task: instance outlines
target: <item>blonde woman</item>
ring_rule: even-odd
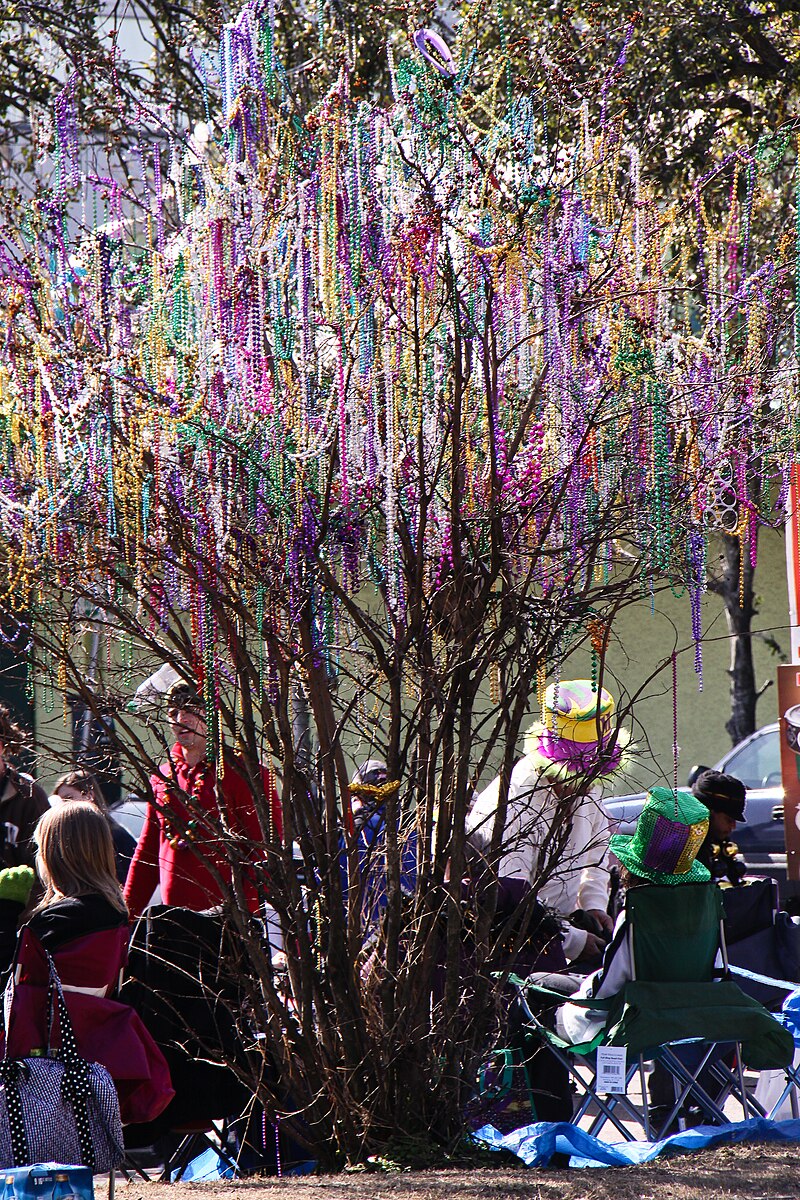
[[[165,1059],[132,1008],[111,998],[128,957],[129,917],[116,874],[112,836],[106,816],[91,802],[66,800],[44,814],[35,829],[36,868],[44,893],[15,942],[14,935],[33,883],[33,872],[25,866],[0,871],[0,949],[8,966],[15,961],[15,984],[9,1032],[9,1055],[24,1058],[45,1044],[49,970],[43,950],[51,954],[62,983],[80,1055],[107,1066],[120,1096],[123,1123],[153,1120],[174,1096]]]
[[[136,840],[109,812],[100,786],[95,776],[87,771],[76,769],[63,774],[55,783],[49,799],[50,806],[56,807],[65,801],[72,800],[83,801],[94,804],[105,815],[110,825],[114,847],[116,876],[120,884],[124,886],[131,860],[136,847]]]

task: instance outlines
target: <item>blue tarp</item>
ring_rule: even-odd
[[[213,1148],[211,1146],[191,1161],[180,1176],[181,1182],[212,1182],[237,1178],[257,1172],[260,1164],[249,1162],[249,1169],[235,1170],[222,1160]],[[286,1164],[282,1174],[287,1176],[304,1175],[314,1172],[317,1165],[315,1161],[292,1161]],[[171,1174],[171,1182],[176,1182],[180,1173],[177,1169]]]
[[[508,1151],[516,1155],[528,1166],[546,1167],[555,1153],[570,1155],[570,1167],[624,1166],[644,1163],[663,1155],[695,1151],[722,1144],[748,1141],[800,1143],[800,1120],[778,1121],[756,1118],[719,1127],[701,1126],[677,1133],[657,1142],[640,1141],[613,1143],[604,1142],[567,1123],[538,1122],[504,1135],[488,1124],[472,1134],[474,1138],[492,1149]]]

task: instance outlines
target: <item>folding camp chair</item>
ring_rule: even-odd
[[[578,1124],[596,1107],[589,1130],[595,1136],[610,1121],[625,1140],[636,1140],[639,1126],[648,1140],[662,1134],[690,1103],[699,1110],[705,1123],[730,1124],[723,1107],[731,1095],[741,1106],[744,1118],[763,1114],[763,1109],[752,1100],[745,1087],[743,1061],[755,1068],[784,1068],[792,1061],[792,1035],[766,1010],[729,979],[723,927],[724,912],[719,888],[708,884],[689,884],[671,887],[643,886],[628,890],[625,906],[633,978],[615,998],[569,1002],[609,1013],[605,1028],[589,1041],[574,1046],[549,1029],[536,1014],[545,1005],[552,1006],[564,998],[529,981],[513,980],[518,990],[518,1000],[527,1018],[529,1034],[542,1041],[570,1073],[581,1097],[571,1123]],[[674,1104],[653,1129],[645,1066],[648,1061],[659,1061],[673,1079]],[[598,1082],[597,1051],[600,1046],[626,1047],[626,1062],[619,1092],[602,1091]],[[641,1085],[642,1103],[635,1103],[627,1091],[638,1073]],[[733,1069],[724,1061],[733,1051]]]
[[[756,1087],[755,1096],[756,1102],[761,1102],[766,1117],[773,1120],[796,1119],[800,1118],[800,1017],[800,987],[796,989],[785,998],[782,1008],[781,1020],[793,1037],[795,1045],[794,1061],[782,1071],[765,1071],[761,1073]]]

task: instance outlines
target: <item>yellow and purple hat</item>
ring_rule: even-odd
[[[633,835],[614,834],[609,841],[609,849],[629,871],[656,884],[675,885],[685,883],[709,882],[711,876],[709,870],[695,858],[709,829],[708,809],[689,792],[656,787],[649,791]]]
[[[614,726],[613,717],[616,702],[605,688],[597,689],[591,680],[580,679],[550,684],[545,693],[542,720],[533,724],[525,734],[524,750],[542,775],[552,780],[562,780],[580,773],[606,776],[622,770],[625,764],[625,751],[631,739],[628,731]]]

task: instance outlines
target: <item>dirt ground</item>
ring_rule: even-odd
[[[362,1172],[300,1178],[247,1180],[221,1184],[117,1183],[116,1200],[524,1200],[701,1200],[800,1200],[800,1146],[759,1145],[750,1143],[666,1159],[638,1167],[573,1170],[541,1170],[506,1166],[384,1173]]]

